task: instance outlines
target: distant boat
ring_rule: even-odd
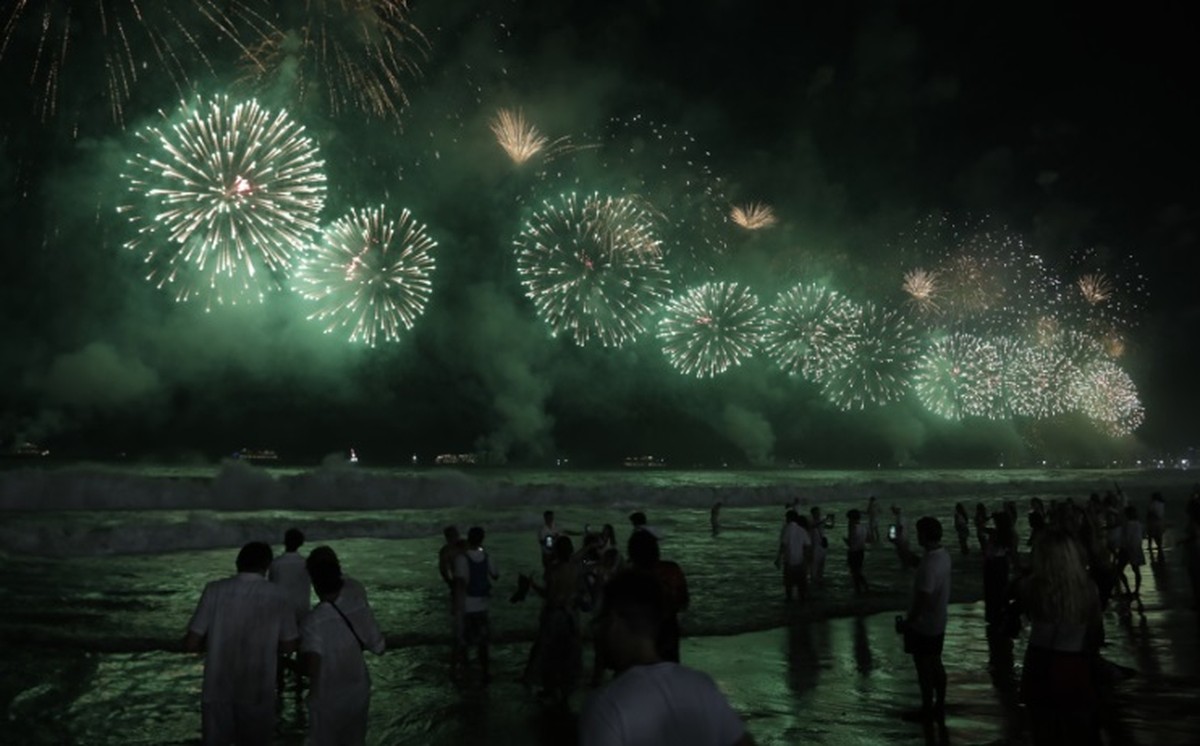
[[[268,449],[257,449],[243,448],[231,454],[234,459],[256,462],[273,462],[279,460],[279,455],[274,450]]]
[[[15,445],[10,449],[4,452],[4,455],[15,457],[44,457],[49,456],[50,451],[35,443],[29,441],[25,441]]]

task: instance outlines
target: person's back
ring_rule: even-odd
[[[786,564],[790,567],[796,567],[804,564],[809,548],[813,545],[809,532],[797,522],[789,521],[784,528],[782,542],[785,549]]]
[[[379,655],[384,652],[385,642],[362,585],[352,578],[345,577],[340,592],[328,602],[319,603],[305,619],[301,627],[302,652],[315,652],[321,655],[319,681],[313,684],[327,693],[369,687],[370,680],[362,653],[365,649]]]
[[[297,551],[288,551],[274,559],[268,573],[269,580],[280,588],[286,596],[298,620],[311,608],[310,580],[305,565],[305,558]]]
[[[380,655],[384,650],[384,638],[367,601],[367,595],[360,583],[342,575],[339,559],[330,547],[318,547],[309,558],[308,569],[320,602],[305,618],[301,628],[301,650],[313,685],[308,699],[310,723],[309,742],[315,746],[365,743],[370,695],[370,679],[363,655],[365,649]]]
[[[271,548],[262,542],[252,542],[243,547],[237,558],[238,574],[230,578],[209,582],[188,625],[185,648],[190,651],[205,650],[204,679],[202,689],[202,728],[205,743],[224,744],[234,740],[247,743],[266,742],[274,730],[277,659],[279,653],[294,649],[298,636],[294,612],[285,594],[265,577],[271,561]]]
[[[260,576],[241,573],[233,577],[209,583],[204,590],[200,604],[188,628],[206,638],[204,690],[204,701],[225,700],[246,703],[257,703],[274,699],[276,652],[279,641],[296,637],[292,607],[283,592]]]

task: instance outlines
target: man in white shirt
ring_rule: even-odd
[[[944,709],[947,678],[941,655],[947,623],[951,576],[951,561],[949,553],[941,546],[942,528],[938,519],[926,516],[917,521],[917,539],[925,551],[917,567],[912,601],[907,618],[897,620],[898,630],[905,634],[905,651],[912,655],[917,672],[923,707],[918,714],[921,720],[935,720],[944,724]]]
[[[343,576],[338,558],[331,548],[322,546],[312,551],[307,561],[308,572],[320,602],[304,619],[301,628],[301,653],[304,667],[312,683],[308,699],[310,730],[308,743],[314,746],[356,744],[365,744],[370,694],[370,678],[363,656],[364,649],[381,655],[386,644],[361,584]]]
[[[462,632],[459,641],[459,660],[465,664],[468,647],[477,647],[484,685],[490,682],[489,663],[489,646],[490,630],[488,616],[488,604],[492,582],[499,577],[494,562],[482,546],[485,536],[484,528],[472,527],[468,530],[467,549],[456,557],[454,572],[457,604],[456,610],[461,616],[461,623],[455,626]]]
[[[788,601],[792,601],[794,588],[799,601],[806,600],[807,582],[807,562],[811,554],[812,543],[809,532],[801,523],[801,518],[796,510],[788,510],[785,524],[781,532],[779,548],[775,562],[776,568],[783,566],[785,594]]]
[[[661,586],[650,573],[629,571],[618,574],[606,585],[602,608],[596,619],[596,642],[605,660],[618,672],[611,684],[589,697],[579,721],[580,746],[656,746],[660,744],[686,744],[690,746],[752,746],[753,740],[741,720],[711,678],[706,674],[660,658],[657,643],[666,603]]]
[[[292,528],[285,532],[285,552],[272,561],[268,573],[268,579],[281,587],[287,596],[295,613],[298,622],[311,607],[310,579],[306,568],[304,556],[297,551],[305,541],[304,535],[298,528]]]
[[[298,638],[294,612],[286,596],[279,587],[268,582],[265,576],[272,559],[271,547],[261,542],[251,542],[243,547],[237,558],[238,575],[207,584],[189,625],[183,646],[190,652],[206,651],[202,695],[202,732],[204,745],[225,746],[230,743],[268,743],[274,733],[277,656],[296,649]]]
[[[279,586],[288,598],[294,611],[297,626],[311,607],[311,597],[310,580],[305,565],[305,558],[297,551],[304,543],[305,536],[298,528],[290,528],[285,533],[284,542],[285,552],[272,560],[268,574],[268,579]],[[281,655],[277,673],[277,685],[281,692],[284,687],[285,670],[297,670],[294,657],[287,655]],[[297,672],[297,687],[301,681]]]

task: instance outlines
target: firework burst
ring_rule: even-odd
[[[316,218],[324,203],[326,184],[316,144],[284,111],[273,113],[252,101],[234,104],[222,97],[184,107],[177,121],[169,126],[150,126],[138,134],[148,149],[131,159],[126,179],[133,202],[121,208],[137,228],[137,235],[125,246],[142,254],[149,269],[147,279],[161,287],[172,285],[177,301],[204,295],[207,305],[253,299],[261,301],[264,291],[278,287],[291,268],[293,253],[304,248],[318,228]]]
[[[1083,275],[1077,282],[1078,287],[1084,299],[1091,305],[1098,305],[1108,300],[1113,295],[1113,288],[1107,277],[1101,273]]]
[[[899,245],[897,253],[904,265],[921,267],[905,272],[902,287],[924,323],[935,334],[965,332],[984,337],[1029,334],[1039,318],[1058,316],[1062,284],[1039,254],[1034,253],[1020,235],[1001,227],[992,226],[987,219],[955,221],[944,215],[928,217],[918,222],[907,243]]]
[[[209,31],[234,36],[242,22],[255,14],[243,0],[188,0],[184,2],[145,2],[141,0],[11,0],[8,12],[0,11],[0,62],[16,65],[22,56],[30,60],[29,82],[36,92],[35,109],[44,122],[66,107],[76,109],[96,94],[92,72],[103,71],[103,91],[112,121],[124,123],[124,107],[141,79],[155,75],[167,75],[182,98],[191,88],[190,73],[196,68],[212,71],[200,37]]]
[[[853,303],[837,292],[818,284],[799,284],[779,295],[771,307],[766,322],[763,338],[763,349],[779,368],[791,375],[800,374],[809,381],[818,382],[828,373],[834,360],[838,359],[838,345],[857,312]]]
[[[924,313],[935,312],[938,308],[935,298],[937,294],[937,272],[930,272],[920,268],[916,268],[905,273],[902,284],[902,288],[909,297],[909,301],[920,311]]]
[[[664,351],[671,365],[684,374],[699,377],[713,377],[742,362],[753,354],[759,343],[764,327],[763,312],[756,297],[745,288],[735,283],[708,283],[689,290],[668,303],[659,334]]]
[[[406,82],[420,75],[420,63],[429,45],[420,30],[411,21],[407,0],[306,0],[280,6],[278,19],[261,29],[259,42],[246,46],[243,56],[244,80],[257,89],[272,89],[281,84],[292,91],[298,104],[316,97],[323,99],[331,116],[338,116],[355,110],[377,118],[398,120],[408,101]]]
[[[532,124],[528,122],[520,109],[514,110],[501,108],[489,124],[489,125],[499,144],[513,162],[519,165],[524,163],[539,153],[549,144],[549,140]]]
[[[843,335],[837,349],[838,354],[831,364],[829,373],[822,378],[822,390],[828,401],[843,410],[860,410],[872,405],[882,405],[902,397],[910,384],[910,377],[917,360],[917,339],[913,329],[898,312],[884,310],[870,302],[860,307]]]
[[[669,276],[662,264],[658,240],[654,235],[652,218],[640,204],[632,199],[601,197],[595,194],[580,200],[572,193],[542,205],[515,240],[517,267],[521,280],[538,313],[556,335],[570,335],[581,347],[594,339],[606,346],[621,346],[645,332],[645,317],[662,303],[669,289]]]
[[[326,332],[350,328],[349,341],[362,341],[373,348],[380,337],[387,341],[396,341],[410,328],[424,311],[431,294],[431,275],[436,265],[431,251],[438,245],[427,233],[425,226],[414,220],[406,208],[397,220],[388,220],[383,207],[352,212],[331,224],[324,232],[323,238],[306,251],[297,268],[295,280],[299,293],[318,304],[319,309],[308,317],[327,323]]]
[[[1004,386],[1009,409],[1014,415],[1041,419],[1054,416],[1072,409],[1072,395],[1073,385],[1082,371],[1101,357],[1102,349],[1096,340],[1085,334],[1072,331],[1063,331],[1046,340],[1030,345],[1013,344],[1002,354],[1005,361]]]
[[[934,341],[918,362],[913,382],[918,399],[931,412],[946,419],[957,420],[970,416],[999,417],[1003,415],[1003,362],[996,346],[986,340],[967,334],[953,334]]]
[[[515,164],[520,165],[539,155],[547,161],[559,155],[581,149],[573,144],[569,135],[551,140],[540,132],[537,127],[527,120],[520,108],[516,110],[501,108],[489,122],[489,126],[495,137],[498,144]]]
[[[1075,407],[1091,419],[1101,430],[1115,437],[1129,435],[1143,423],[1145,414],[1134,383],[1127,373],[1113,362],[1106,360],[1096,360],[1082,369],[1073,383],[1071,396]]]
[[[743,205],[736,205],[731,208],[730,219],[737,225],[749,231],[761,230],[775,226],[777,220],[772,207],[763,203],[753,202]]]

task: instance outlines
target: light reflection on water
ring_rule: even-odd
[[[692,584],[694,607],[685,620],[684,659],[715,677],[763,744],[922,742],[926,735],[897,716],[917,703],[915,674],[892,627],[892,615],[907,602],[908,581],[888,549],[868,552],[867,575],[882,591],[853,602],[839,545],[845,505],[830,504],[840,514],[827,569],[827,586],[800,612],[785,607],[778,575],[771,564],[781,511],[776,508],[728,509],[720,537],[708,536],[708,510],[675,508],[650,515],[667,536],[663,554],[682,563]],[[198,736],[201,659],[168,650],[177,642],[205,581],[232,572],[233,549],[61,559],[7,558],[0,594],[3,605],[0,698],[5,714],[5,743],[193,743]],[[493,533],[487,543],[502,571],[493,617],[501,641],[493,654],[497,680],[488,691],[455,688],[446,677],[445,598],[432,566],[439,538],[332,540],[349,573],[365,582],[393,650],[369,660],[374,683],[370,737],[372,743],[489,744],[570,743],[571,719],[548,715],[516,681],[538,613],[534,604],[512,605],[503,600],[517,570],[532,570],[538,561],[531,530],[540,519],[536,508],[490,512],[488,521],[529,523],[530,530]],[[1195,614],[1185,608],[1186,579],[1170,554],[1166,567],[1143,572],[1147,615],[1124,622],[1110,614],[1106,658],[1139,674],[1120,686],[1107,712],[1109,729],[1119,743],[1196,743],[1200,738],[1193,702],[1200,689]],[[1015,697],[1023,643],[1006,657],[1004,647],[989,649],[978,604],[955,605],[945,654],[950,680],[949,732],[956,743],[1020,743],[1024,733]],[[979,595],[979,559],[955,555],[954,598],[968,602]],[[575,507],[560,511],[559,523],[569,528],[611,520],[625,538],[623,512]],[[303,707],[290,693],[281,703],[279,743],[303,743]],[[429,522],[471,522],[463,511],[428,517]],[[306,514],[284,514],[279,525],[303,524]],[[888,612],[854,616],[854,608]]]

